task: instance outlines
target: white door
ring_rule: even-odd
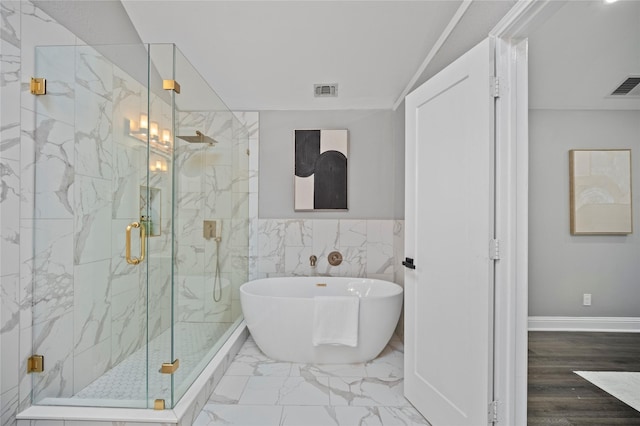
[[[414,269],[405,269],[405,396],[432,425],[480,425],[488,423],[488,407],[493,395],[493,261],[490,255],[490,247],[494,234],[494,139],[493,135],[494,99],[490,90],[490,78],[493,74],[493,43],[486,39],[406,97],[406,180],[405,255],[413,260]]]

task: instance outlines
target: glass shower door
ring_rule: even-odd
[[[78,405],[146,408],[150,405],[147,384],[148,254],[146,244],[150,229],[141,216],[149,216],[152,192],[149,183],[149,150],[144,118],[149,116],[147,81],[147,55],[144,45],[116,46],[54,46],[37,48],[35,54],[35,75],[47,79],[47,94],[33,97],[33,136],[25,146],[32,150],[33,194],[32,221],[24,232],[32,232],[33,256],[31,263],[33,275],[33,353],[44,357],[44,370],[32,372],[33,403],[43,405]],[[113,57],[130,57],[127,70],[114,65]]]

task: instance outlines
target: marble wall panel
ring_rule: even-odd
[[[111,62],[96,51],[93,47],[87,46],[76,46],[75,69],[75,84],[91,92],[108,100],[113,102],[113,66]]]
[[[0,376],[2,380],[0,383],[0,393],[4,394],[10,390],[17,387],[19,383],[19,372],[16,366],[19,365],[20,309],[19,301],[20,283],[20,279],[19,274],[14,274],[2,276],[0,291],[0,335],[2,351],[2,361],[0,364]]]
[[[146,343],[146,311],[140,302],[145,299],[140,298],[140,291],[134,287],[112,296],[112,310],[111,339],[110,358],[112,366],[117,365],[141,347]]]
[[[259,219],[258,224],[258,246],[257,277],[304,275],[326,275],[376,278],[394,281],[396,276],[404,272],[396,265],[398,262],[396,246],[403,243],[403,231],[401,222],[392,220],[354,220],[290,219]],[[328,253],[335,250],[340,251],[343,256],[343,263],[338,266],[330,266],[327,260]],[[312,268],[309,261],[311,255],[317,256],[317,266]]]
[[[214,166],[205,168],[204,180],[205,196],[204,215],[208,218],[231,218],[233,214],[233,202],[232,183],[236,176],[234,176],[234,171],[231,166],[226,166],[216,165]]]
[[[70,397],[73,392],[73,333],[68,332],[73,329],[73,314],[70,312],[34,325],[33,334],[33,353],[46,354],[47,367],[44,372],[33,376],[33,395],[34,401],[38,402],[47,397]]]
[[[112,110],[113,106],[112,101],[94,93],[80,86],[76,86],[75,102],[77,106],[75,117],[75,168],[77,174],[106,179],[112,179],[113,173]]]
[[[204,322],[205,288],[204,277],[200,275],[198,276],[178,276],[174,279],[178,287],[178,304],[177,311],[178,321],[191,322]]]
[[[75,168],[73,127],[61,121],[39,114],[34,116],[32,112],[23,108],[22,119],[21,178],[21,218],[31,217],[53,219],[65,219],[73,217],[74,209],[74,194]]]
[[[285,246],[286,226],[284,220],[258,220],[258,251],[257,255],[258,259],[258,273],[260,277],[264,277],[276,274],[285,274],[285,264],[284,260],[285,252]]]
[[[110,245],[112,238],[112,226],[111,222],[112,214],[111,180],[76,175],[75,195],[76,201],[74,222],[75,226],[74,245],[74,261],[76,265],[103,260],[110,259],[112,253]]]
[[[0,264],[0,276],[5,276],[14,275],[19,273],[20,236],[19,233],[20,223],[18,214],[20,206],[20,168],[19,161],[6,159],[0,159],[0,216],[2,219],[0,225],[0,251],[1,255]]]
[[[221,273],[219,278],[216,283],[216,277],[207,275],[204,281],[203,304],[205,322],[232,322],[231,312],[232,294],[233,289],[230,279],[231,273]],[[214,282],[216,285],[215,294],[221,299],[216,302],[213,298],[214,292]]]
[[[112,311],[110,270],[110,259],[74,266],[74,349],[75,353],[83,352],[103,341],[111,337],[112,321]]]
[[[3,2],[0,6],[0,19],[2,19],[2,27],[0,31],[0,111],[2,122],[0,126],[0,158],[6,159],[19,160],[20,156],[20,109],[16,107],[20,102],[20,77],[21,65],[19,32],[20,28],[19,13],[20,7],[19,2]]]
[[[41,324],[61,316],[71,314],[73,306],[73,221],[69,219],[60,220],[46,219],[35,220],[34,227],[34,232],[37,237],[34,242],[35,246],[33,293],[33,324]],[[66,330],[73,330],[72,326]]]
[[[148,313],[148,335],[149,339],[153,339],[169,328],[171,324],[171,301],[172,297],[171,290],[171,258],[156,258],[152,268],[149,264],[148,293],[147,295],[149,308]]]
[[[19,391],[17,387],[14,387],[9,390],[0,394],[0,424],[7,425],[11,425],[15,424],[16,419],[15,418],[18,411],[19,401]]]
[[[0,17],[2,24],[0,28],[0,39],[17,48],[21,48],[21,38],[20,1],[12,1],[3,1],[0,5]]]
[[[393,274],[394,265],[393,234],[394,221],[390,220],[372,220],[367,222],[367,266],[366,270],[368,274]]]

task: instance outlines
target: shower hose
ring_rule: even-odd
[[[222,294],[220,273],[219,256],[220,243],[221,239],[220,237],[215,237],[216,245],[216,268],[214,276],[213,297],[214,302],[218,302],[221,300]]]

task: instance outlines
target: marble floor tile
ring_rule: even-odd
[[[395,336],[380,355],[375,359],[366,363],[352,364],[307,364],[278,362],[266,357],[251,338],[247,340],[220,382],[194,425],[231,425],[332,426],[375,426],[430,425],[403,396],[403,342]]]
[[[335,407],[329,406],[284,406],[281,421],[281,426],[326,426],[339,425],[340,421],[337,417]]]
[[[240,405],[264,404],[267,405],[329,405],[329,393],[328,378],[322,377],[309,380],[302,377],[257,377],[255,376],[250,378],[239,401]]]
[[[220,381],[209,399],[209,402],[219,404],[237,404],[245,388],[250,376],[230,376],[224,375]]]
[[[305,364],[293,363],[290,376],[303,376],[312,375],[318,377],[341,377],[345,376],[352,377],[366,377],[367,375],[366,369],[364,363],[350,364]]]
[[[275,361],[268,358],[261,353],[249,354],[242,353],[237,355],[227,370],[226,375],[235,376],[266,376],[287,377],[290,375],[291,367],[291,363]]]
[[[343,405],[354,406],[394,406],[398,407],[408,405],[408,401],[404,398],[403,389],[403,380],[398,378],[394,379],[348,377],[334,378],[329,378],[329,385],[331,389],[331,405],[339,406]]]
[[[404,353],[394,349],[390,346],[387,346],[377,358],[365,364],[366,375],[367,377],[388,378],[404,378]]]
[[[407,405],[403,407],[381,407],[380,412],[382,423],[384,425],[430,425],[428,421],[411,405]]]
[[[193,426],[233,425],[252,426],[279,426],[283,407],[279,406],[256,405],[256,406],[225,405],[207,404],[202,411],[193,424]]]

